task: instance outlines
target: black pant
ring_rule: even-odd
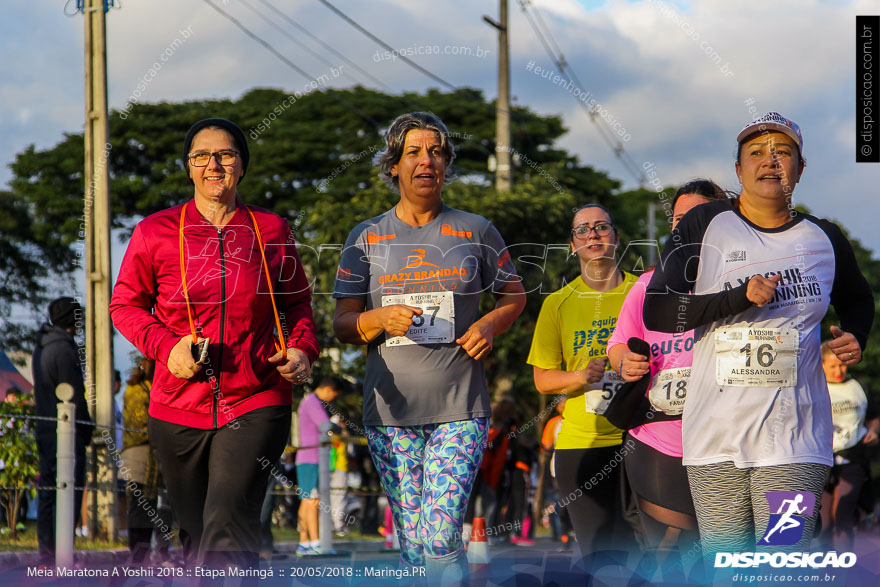
[[[623,540],[624,528],[621,512],[619,485],[619,475],[623,460],[622,447],[618,445],[609,447],[585,449],[555,449],[555,463],[560,501],[568,511],[581,552],[585,556],[600,550],[606,550],[626,544]]]
[[[38,495],[38,513],[37,534],[40,556],[46,563],[54,559],[55,547],[56,509],[56,490],[39,490]],[[57,438],[56,431],[38,432],[36,438],[39,457],[40,486],[55,486],[57,470]],[[85,453],[88,435],[79,433],[75,435],[74,450],[75,461],[74,470],[74,485],[79,488],[85,485]],[[75,490],[74,497],[75,526],[79,525],[83,491]]]
[[[271,466],[280,459],[290,428],[291,410],[289,406],[275,406],[254,410],[237,418],[238,429],[227,425],[218,429],[196,429],[149,418],[149,437],[160,466],[174,513],[180,524],[184,555],[188,563],[220,568],[228,566],[258,567],[261,536],[260,527],[260,511],[267,489]]]
[[[142,564],[150,552],[153,530],[164,524],[170,525],[171,519],[163,520],[157,511],[152,518],[149,514],[151,510],[155,512],[158,508],[158,498],[138,498],[144,494],[145,485],[132,481],[127,485],[128,509],[128,542],[131,555],[131,561],[135,564]],[[157,515],[160,517],[157,521],[153,521]]]

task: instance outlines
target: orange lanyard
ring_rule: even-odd
[[[259,246],[273,309],[279,340],[275,345],[278,352],[286,348],[281,322],[274,295],[274,288],[270,277],[259,225],[251,209],[246,207],[252,221]],[[186,202],[182,208],[180,216],[179,229],[179,243],[180,265],[183,294],[187,307],[188,318],[194,344],[198,342],[186,279],[185,260],[184,226],[185,222],[185,213],[189,202]]]

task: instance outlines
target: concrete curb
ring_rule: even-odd
[[[128,563],[129,549],[122,549],[100,550],[74,550],[74,564],[86,567],[95,567],[120,566]],[[36,551],[24,551],[22,552],[0,552],[0,572],[36,566],[40,563],[40,554]],[[383,540],[335,540],[334,545],[338,550],[345,551],[372,552],[385,552]],[[281,554],[285,554],[293,558],[298,544],[297,542],[281,542],[275,544],[275,549]]]

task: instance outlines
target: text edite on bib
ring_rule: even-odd
[[[448,343],[455,340],[455,322],[453,292],[449,291],[387,295],[382,295],[382,306],[401,304],[421,308],[423,313],[412,317],[412,325],[404,336],[389,337],[384,343],[388,347],[417,344],[422,345]]]

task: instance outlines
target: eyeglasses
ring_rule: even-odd
[[[212,158],[217,157],[221,165],[231,165],[235,163],[238,152],[233,150],[222,150],[224,151],[212,152],[202,152],[190,153],[188,157],[191,165],[198,167],[203,167],[207,166]]]
[[[571,234],[575,237],[582,239],[588,238],[591,231],[594,231],[598,237],[604,237],[610,235],[613,229],[613,225],[608,223],[599,223],[592,227],[585,223],[584,223],[571,230]]]

